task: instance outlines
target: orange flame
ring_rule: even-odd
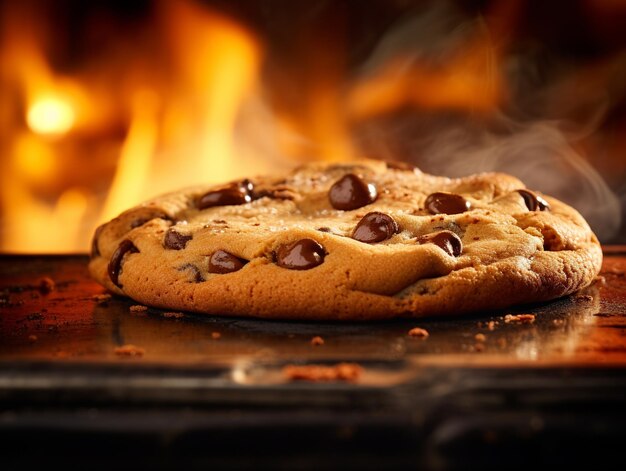
[[[217,183],[239,177],[251,169],[233,149],[236,119],[244,100],[254,85],[257,77],[260,53],[259,43],[250,33],[228,18],[186,1],[162,3],[161,19],[177,66],[178,74],[171,85],[173,90],[166,103],[159,103],[158,93],[142,90],[135,92],[130,128],[123,146],[115,175],[100,220],[105,221],[149,197],[195,184]],[[168,150],[159,155],[157,143],[161,139]]]
[[[13,130],[2,150],[10,157],[0,162],[0,193],[3,222],[0,250],[15,252],[43,252],[86,251],[94,227],[139,202],[162,193],[197,184],[217,183],[265,172],[285,163],[284,155],[302,159],[348,160],[357,156],[351,141],[350,124],[409,105],[425,108],[453,108],[485,113],[495,110],[505,96],[497,53],[487,39],[478,38],[437,67],[417,62],[407,71],[391,62],[375,74],[348,87],[344,30],[336,28],[322,39],[313,31],[303,35],[307,58],[303,58],[301,107],[272,113],[260,98],[259,74],[264,46],[254,34],[232,19],[191,0],[157,3],[155,19],[149,26],[158,54],[141,44],[122,59],[107,57],[100,67],[123,64],[124,76],[111,85],[111,72],[99,70],[69,77],[54,73],[45,58],[42,40],[22,33],[26,30],[37,30],[29,22],[42,20],[16,2],[5,7],[8,44],[3,46],[1,59],[24,103],[14,106]],[[85,151],[75,143],[87,140],[94,143],[89,148],[95,153],[110,148],[106,157],[86,155],[80,162],[86,166],[99,165],[101,184],[111,182],[102,196],[96,185],[85,184],[80,176],[67,181],[67,158]],[[274,142],[265,149],[255,148],[256,138],[280,142],[282,135],[269,132],[277,122],[298,138],[281,147]],[[246,139],[238,139],[243,129]]]
[[[156,120],[156,106],[157,98],[154,94],[147,91],[138,91],[134,100],[131,125],[121,150],[116,172],[108,193],[102,213],[101,220],[108,220],[116,216],[125,209],[140,202],[144,199],[146,181],[149,174],[151,162],[155,149],[157,135]]]
[[[348,105],[352,115],[357,119],[365,119],[372,116],[386,113],[408,105],[429,109],[462,109],[480,113],[492,112],[501,104],[503,93],[503,85],[496,54],[490,42],[483,39],[475,41],[454,54],[450,60],[441,65],[436,66],[419,63],[413,64],[408,70],[401,60],[390,63],[382,70],[370,78],[356,85],[349,96]]]
[[[164,58],[173,64],[173,71],[165,73],[149,59],[128,71],[129,79],[120,81],[119,87],[103,84],[101,78],[60,77],[51,70],[44,56],[41,38],[22,33],[41,20],[28,9],[33,6],[5,6],[8,43],[2,50],[2,62],[12,74],[8,79],[19,86],[24,102],[23,121],[28,127],[14,129],[5,152],[10,157],[1,162],[0,191],[2,222],[0,250],[12,252],[66,252],[87,249],[93,229],[97,224],[150,197],[190,185],[224,181],[264,169],[264,163],[237,153],[234,142],[237,120],[244,102],[256,85],[261,53],[260,41],[234,21],[189,1],[158,3],[156,28]],[[111,144],[110,132],[117,124],[106,121],[111,113],[110,100],[117,101],[118,123],[123,123],[128,114],[128,129],[123,142],[118,142],[118,159],[104,203],[99,202],[96,194],[79,186],[64,184],[68,154],[80,152],[75,143],[86,139]],[[106,94],[107,86],[116,96]],[[164,79],[169,88],[161,87]]]
[[[163,3],[162,17],[165,22],[165,27],[178,67],[179,75],[175,84],[176,101],[166,112],[166,119],[175,122],[178,114],[178,127],[192,128],[199,137],[196,148],[185,156],[185,165],[193,170],[182,176],[178,182],[169,180],[170,185],[188,185],[197,183],[218,182],[236,177],[242,169],[238,165],[239,156],[233,152],[235,122],[243,101],[255,85],[260,61],[260,46],[258,40],[233,20],[187,1]],[[181,108],[188,110],[181,118],[180,113]]]

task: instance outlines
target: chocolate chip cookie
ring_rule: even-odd
[[[507,174],[485,173],[457,179],[429,175],[407,165],[366,160],[347,164],[309,164],[284,175],[257,177],[214,187],[197,187],[163,196],[126,211],[95,231],[89,269],[94,278],[113,292],[154,307],[219,315],[288,319],[329,320],[364,320],[460,314],[558,298],[588,286],[599,271],[602,256],[599,242],[579,213],[556,199],[525,188],[522,182]]]

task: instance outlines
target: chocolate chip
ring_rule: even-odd
[[[94,258],[101,255],[98,244],[99,237],[105,226],[105,224],[102,224],[95,229],[94,235],[92,240],[91,249],[91,258]]]
[[[522,196],[527,207],[529,211],[542,211],[549,210],[550,206],[548,202],[540,196],[529,190],[524,189],[520,189],[516,191]]]
[[[392,217],[386,214],[379,212],[370,212],[361,219],[353,231],[352,238],[361,242],[368,243],[374,243],[383,241],[390,238],[399,231],[398,225]]]
[[[225,188],[209,192],[200,197],[196,202],[197,209],[203,209],[216,206],[235,205],[239,205],[251,202],[254,189],[252,182],[246,179],[240,182],[236,182]]]
[[[165,235],[163,244],[166,249],[176,250],[180,250],[185,248],[188,242],[192,239],[193,235],[185,235],[178,232],[172,228],[169,228]]]
[[[330,233],[332,232],[331,228],[324,226],[316,228],[316,230],[321,232]]]
[[[162,219],[170,221],[172,221],[172,220],[169,216],[164,213],[158,213],[156,214],[151,216],[147,216],[139,218],[136,219],[131,222],[130,227],[134,229],[141,226],[154,219]]]
[[[436,245],[442,249],[448,254],[452,256],[459,256],[463,249],[463,245],[461,239],[454,233],[450,231],[441,231],[421,236],[416,241],[420,244],[424,244],[431,243]]]
[[[179,271],[187,271],[187,270],[191,273],[193,282],[197,283],[205,281],[204,277],[202,275],[200,270],[196,265],[189,263],[183,265],[178,268]]]
[[[274,259],[278,266],[289,269],[298,270],[305,270],[313,268],[324,262],[325,252],[323,246],[314,240],[310,239],[302,239],[292,243],[281,246],[274,252]]]
[[[121,268],[123,257],[128,253],[138,253],[139,251],[136,247],[131,241],[126,239],[127,240],[122,241],[112,256],[108,265],[108,273],[111,280],[114,284],[120,288],[123,286],[119,283],[119,276]]]
[[[212,254],[209,260],[209,272],[216,274],[223,274],[235,272],[241,269],[249,261],[241,259],[230,253],[222,250],[218,250]]]
[[[471,209],[471,203],[460,195],[456,194],[440,192],[436,192],[429,195],[426,199],[425,206],[428,211],[433,214],[459,214]]]
[[[418,168],[408,163],[400,161],[386,161],[385,163],[387,168],[390,169],[404,171],[410,171],[414,172]]]
[[[353,210],[372,203],[377,199],[377,190],[374,184],[367,184],[360,178],[353,174],[347,174],[332,185],[329,191],[329,199],[331,204],[335,209],[344,210]]]

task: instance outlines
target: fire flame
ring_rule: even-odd
[[[107,220],[112,218],[128,207],[139,202],[143,199],[144,191],[149,173],[152,157],[154,153],[157,135],[156,118],[156,97],[148,91],[141,91],[136,94],[133,110],[131,125],[121,150],[116,172],[110,187],[109,192],[102,213],[101,220]]]
[[[303,54],[299,64],[284,64],[290,72],[261,78],[267,44],[240,23],[196,0],[160,1],[137,35],[136,44],[124,39],[94,63],[60,74],[51,64],[43,35],[45,16],[36,14],[36,2],[5,2],[0,5],[0,31],[3,35],[0,51],[0,133],[8,133],[0,139],[0,213],[2,221],[0,252],[86,252],[95,227],[126,209],[156,195],[191,185],[217,183],[268,172],[310,158],[342,162],[360,156],[351,134],[363,121],[409,108],[424,110],[457,110],[468,115],[496,113],[509,97],[503,75],[502,58],[506,40],[523,2],[497,2],[485,21],[486,27],[468,36],[434,61],[418,56],[392,56],[367,75],[354,76],[348,71],[347,34],[343,16],[331,11],[338,24],[327,24],[325,16],[320,22],[326,34],[320,35],[314,27],[294,40]],[[281,88],[266,77],[287,84],[294,75],[300,78],[290,99],[282,101]]]
[[[3,61],[10,64],[26,102],[24,120],[28,128],[15,130],[1,177],[2,229],[0,249],[9,252],[66,252],[86,250],[94,227],[147,198],[195,184],[222,182],[266,169],[262,161],[239,155],[234,147],[235,128],[242,105],[256,85],[262,47],[259,40],[233,20],[190,1],[158,3],[155,28],[163,38],[163,47],[174,67],[174,72],[156,81],[158,67],[148,61],[143,70],[129,72],[131,79],[121,82],[107,99],[127,104],[128,125],[124,139],[117,144],[117,161],[104,202],[91,188],[77,185],[54,191],[55,183],[63,179],[64,151],[76,152],[72,144],[79,140],[111,141],[105,119],[96,117],[98,108],[108,114],[101,83],[82,81],[79,86],[72,78],[56,75],[47,63],[37,38],[23,35],[20,27],[37,16],[28,15],[28,8],[6,6],[9,27]],[[159,87],[161,79],[168,82],[168,88]]]
[[[179,76],[174,85],[177,103],[166,111],[166,118],[173,122],[177,118],[170,115],[180,113],[181,106],[188,110],[177,126],[193,128],[198,139],[195,143],[196,148],[185,155],[185,165],[194,170],[185,173],[177,183],[184,185],[200,183],[216,183],[237,177],[242,170],[238,165],[239,156],[233,151],[233,142],[236,119],[244,100],[256,83],[261,51],[259,40],[233,20],[189,2],[166,2],[162,16],[166,22],[165,27],[178,66]]]
[[[1,250],[14,252],[33,251],[60,252],[86,250],[94,227],[147,198],[195,184],[217,183],[267,171],[276,166],[247,143],[248,149],[235,140],[243,112],[251,98],[260,96],[259,72],[263,55],[263,44],[254,34],[232,19],[191,0],[157,3],[152,33],[159,41],[160,56],[129,62],[128,77],[109,87],[88,76],[62,76],[54,73],[45,58],[41,40],[23,35],[20,26],[32,16],[18,6],[7,10],[12,28],[6,60],[11,62],[26,102],[25,127],[15,132],[9,160],[4,169],[1,194],[3,221]],[[282,129],[306,136],[314,149],[283,147],[282,151],[301,159],[310,157],[346,161],[356,156],[348,126],[353,122],[409,105],[431,108],[453,107],[488,112],[497,106],[503,93],[496,56],[487,41],[476,41],[436,69],[419,63],[398,77],[398,64],[391,62],[378,73],[359,81],[346,91],[347,78],[345,48],[336,32],[323,39],[309,32],[304,39],[309,63],[305,66],[303,108],[260,118],[258,113],[246,116],[245,125],[260,135],[268,128],[259,126],[272,119]],[[60,184],[71,156],[82,151],[72,147],[79,140],[94,141],[89,149],[99,149],[102,138],[110,143],[111,122],[125,126],[124,139],[116,142],[105,197],[79,179],[65,185]],[[116,114],[107,102],[118,103],[117,122],[109,117]],[[160,61],[169,64],[165,72]]]
[[[364,119],[389,112],[410,105],[426,109],[463,109],[478,113],[487,113],[495,111],[502,102],[504,88],[497,54],[491,43],[481,37],[457,52],[445,63],[437,66],[418,63],[411,65],[408,69],[402,60],[392,61],[382,70],[355,86],[349,98],[349,108],[356,119]]]

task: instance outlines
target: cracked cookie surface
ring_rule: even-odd
[[[566,204],[526,188],[520,180],[506,174],[484,173],[457,179],[428,175],[408,166],[368,160],[345,164],[311,164],[279,176],[262,176],[213,187],[196,187],[165,195],[128,210],[95,231],[89,268],[93,277],[111,291],[150,306],[218,315],[315,320],[363,320],[460,314],[553,299],[572,293],[590,284],[599,271],[602,257],[599,243],[582,216]]]

